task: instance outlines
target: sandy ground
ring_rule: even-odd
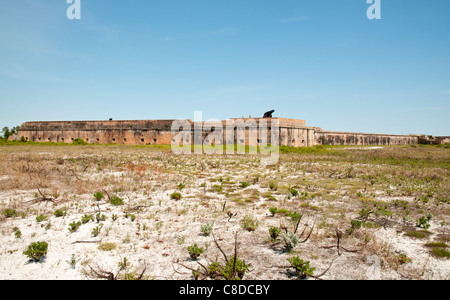
[[[114,206],[102,200],[98,207],[91,193],[77,195],[57,204],[47,201],[33,202],[35,190],[10,190],[0,192],[3,208],[12,204],[28,213],[25,217],[3,218],[0,222],[0,279],[49,279],[53,280],[94,279],[86,273],[92,269],[118,273],[118,265],[125,257],[129,263],[128,268],[121,272],[138,274],[145,270],[146,279],[192,279],[192,272],[184,266],[196,269],[200,266],[188,256],[187,247],[195,243],[206,249],[198,261],[203,264],[224,259],[211,236],[205,236],[201,231],[201,226],[207,223],[214,223],[214,237],[229,256],[233,254],[235,233],[238,233],[238,255],[251,265],[244,279],[268,280],[286,280],[294,278],[288,266],[287,258],[297,256],[309,260],[317,275],[329,269],[320,279],[354,279],[358,280],[377,279],[450,279],[450,260],[433,257],[424,245],[424,240],[407,237],[399,224],[375,229],[360,229],[354,234],[341,240],[341,245],[347,249],[362,249],[356,253],[328,246],[336,245],[337,240],[333,228],[320,227],[320,212],[306,209],[299,227],[307,232],[314,226],[313,234],[306,242],[297,246],[292,253],[285,252],[280,243],[272,243],[268,236],[268,227],[281,225],[292,226],[282,214],[271,215],[267,208],[273,204],[262,197],[245,204],[232,201],[225,195],[211,190],[217,182],[209,182],[207,176],[188,177],[186,188],[182,190],[183,198],[177,201],[170,198],[171,193],[178,190],[173,186],[161,188],[154,188],[145,195],[140,190],[116,193],[124,199],[123,206]],[[48,241],[48,252],[42,262],[31,262],[23,253],[29,244],[38,241]],[[95,215],[99,209],[106,217],[105,222],[89,221],[72,234],[68,229],[71,222],[80,220],[84,214]],[[253,232],[243,230],[240,222],[245,215],[251,215],[258,220],[260,226]],[[100,176],[122,180],[130,180],[128,172],[115,171],[105,172]],[[429,241],[446,230],[437,222],[431,222]],[[392,255],[403,253],[412,261],[399,265],[390,264]],[[260,196],[271,190],[256,184],[252,184],[244,190],[249,193],[256,189]],[[332,203],[344,210],[350,210],[350,205],[344,196]],[[288,202],[292,206],[299,205],[301,201],[294,199],[288,200],[277,194],[277,203]],[[67,207],[67,216],[57,217],[52,214],[56,209]],[[317,197],[308,204],[327,207],[328,203]],[[251,172],[260,172],[261,176],[270,176],[272,171],[262,168]],[[115,248],[108,251],[98,249],[106,243],[113,243]],[[92,230],[101,223],[102,227],[98,237],[92,236]],[[44,213],[48,218],[41,222],[35,221],[38,213]],[[176,182],[181,175],[171,174],[165,179]],[[234,177],[247,176],[244,170],[234,173]],[[135,221],[125,215],[125,210],[135,215]],[[230,218],[225,212],[229,210],[238,214]],[[76,264],[69,264],[74,253]],[[21,237],[14,236],[17,229],[21,231]],[[10,180],[9,176],[4,175],[0,180]],[[87,174],[91,179],[100,174]],[[368,235],[371,242],[363,244]],[[215,171],[218,178],[222,173]],[[237,179],[234,187],[240,183]],[[345,218],[350,218],[351,212]]]

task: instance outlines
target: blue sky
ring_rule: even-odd
[[[450,135],[450,0],[381,0],[381,20],[368,20],[366,12],[370,5],[364,0],[148,0],[81,0],[81,20],[69,20],[65,12],[70,5],[64,0],[0,0],[0,99],[1,109],[0,126],[14,126],[31,120],[178,119],[192,119],[195,111],[202,111],[204,119],[226,119],[243,115],[262,116],[266,110],[276,109],[275,116],[305,119],[308,126],[319,126],[326,130],[377,133]]]

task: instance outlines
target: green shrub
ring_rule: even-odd
[[[291,212],[289,215],[291,219],[291,222],[296,223],[300,220],[302,219],[303,214],[297,213],[299,212],[293,211],[295,212]]]
[[[124,214],[125,218],[131,217],[130,218],[132,222],[136,219],[136,216],[133,214],[126,212],[125,211],[125,216]]]
[[[74,139],[72,144],[75,145],[86,145],[88,144],[85,140],[77,138],[78,139]]]
[[[211,233],[213,229],[213,226],[214,224],[207,223],[207,224],[202,225],[201,228],[202,233],[206,236],[209,236]]]
[[[100,224],[100,225],[94,228],[93,227],[92,233],[91,231],[92,236],[97,237],[100,233],[101,230],[103,226],[103,224]]]
[[[16,216],[17,215],[17,211],[14,209],[7,208],[3,210],[2,214],[7,218],[11,218]]]
[[[103,199],[104,198],[104,194],[102,192],[98,192],[93,195],[96,201],[99,201]]]
[[[15,234],[14,232],[15,238],[19,239],[22,235],[22,234],[20,230],[16,230]]]
[[[187,247],[188,252],[190,256],[193,260],[197,260],[198,257],[203,253],[204,253],[204,249],[203,247],[199,248],[197,244],[195,244],[192,246]]]
[[[435,256],[443,258],[449,258],[450,256],[450,251],[444,248],[441,248],[437,247],[432,249],[432,254]]]
[[[47,217],[45,215],[41,214],[37,216],[36,215],[36,220],[37,222],[41,222],[47,219]]]
[[[430,226],[429,221],[430,221],[432,217],[432,213],[431,215],[430,213],[425,216],[420,217],[416,222],[416,226],[419,227],[423,227],[421,228],[428,229]]]
[[[77,231],[81,225],[81,222],[75,222],[75,221],[69,224],[70,228],[69,226],[69,231],[72,233]]]
[[[285,248],[286,252],[290,253],[296,247],[299,242],[299,238],[294,233],[288,232],[286,233],[284,233],[280,236]]]
[[[54,216],[57,217],[61,217],[66,215],[66,209],[58,209],[54,212]]]
[[[272,190],[276,190],[275,191],[277,190],[277,186],[275,182],[273,181],[272,180],[269,184],[269,188]]]
[[[94,216],[92,215],[88,215],[84,214],[86,215],[82,216],[81,222],[83,223],[81,224],[85,224],[89,222],[89,221],[93,221],[94,220]]]
[[[99,213],[97,213],[95,219],[96,217],[97,222],[104,221],[108,218],[103,214]]]
[[[238,258],[239,257],[232,256],[229,260],[227,264],[226,263],[225,268],[222,268],[221,272],[223,276],[224,276],[226,280],[240,280],[244,277],[247,270],[248,270],[249,266],[248,264],[244,264],[246,263]]]
[[[278,208],[276,207],[271,207],[270,206],[269,211],[272,215],[273,216],[275,216],[276,212],[277,214]]]
[[[23,252],[26,255],[32,260],[36,262],[40,261],[46,256],[48,247],[48,243],[46,242],[33,242],[33,243],[29,245],[27,250]]]
[[[292,195],[294,197],[298,196],[299,194],[299,192],[295,189],[291,187],[291,188],[288,189],[288,190],[291,196]]]
[[[180,200],[182,197],[181,193],[177,192],[173,192],[170,196],[170,199],[176,200]]]
[[[110,200],[110,204],[114,206],[118,206],[123,205],[123,199],[118,197],[119,196],[112,196]]]
[[[269,229],[269,233],[272,240],[276,240],[278,237],[280,233],[280,229],[277,227],[270,227]]]
[[[246,215],[242,218],[241,222],[241,226],[243,229],[251,232],[256,230],[258,226],[258,223],[256,219],[251,216],[247,215]]]
[[[311,263],[308,261],[304,261],[297,256],[295,257],[290,258],[286,259],[290,262],[291,266],[291,267],[295,269],[295,271],[300,279],[305,279],[309,276],[313,276],[315,269],[316,268],[310,268],[309,264]]]
[[[251,185],[247,182],[241,182],[240,185],[240,187],[245,188]]]
[[[428,237],[431,233],[431,232],[425,230],[413,231],[415,230],[406,232],[406,235],[410,237],[419,238],[424,238]]]

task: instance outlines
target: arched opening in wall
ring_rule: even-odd
[[[51,138],[48,138],[48,141],[51,141]]]
[[[27,137],[25,137],[25,138],[27,142],[29,138]]]
[[[305,144],[305,140],[302,140],[301,145],[303,146],[307,146]]]
[[[157,139],[155,138],[154,137],[153,141],[156,145],[157,142]]]
[[[125,138],[122,140],[125,142],[127,142],[127,139]]]
[[[61,138],[61,141],[64,142],[64,138]]]
[[[89,142],[89,138],[86,138],[86,142]]]
[[[142,138],[141,141],[143,144],[145,141],[145,139]]]
[[[98,143],[100,139],[98,138],[96,140]]]
[[[115,142],[117,140],[114,138],[112,138],[112,141]]]

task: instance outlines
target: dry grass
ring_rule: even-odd
[[[192,273],[178,266],[177,260],[192,268],[196,265],[188,261],[186,247],[195,243],[205,248],[205,261],[218,255],[211,239],[201,234],[201,225],[214,223],[213,232],[225,250],[234,247],[234,233],[238,233],[239,253],[252,267],[246,279],[287,279],[285,267],[287,258],[295,255],[311,261],[318,273],[328,268],[331,261],[336,261],[322,279],[366,278],[371,265],[366,259],[374,255],[380,259],[382,276],[386,278],[449,278],[449,259],[435,258],[424,245],[436,236],[448,235],[450,219],[449,180],[450,149],[446,147],[384,147],[380,149],[341,147],[302,149],[283,149],[278,165],[264,167],[260,163],[260,157],[248,155],[214,156],[198,155],[176,156],[167,147],[101,146],[16,145],[0,145],[0,213],[9,208],[17,213],[12,217],[0,216],[1,236],[0,261],[19,261],[25,257],[18,251],[37,239],[59,239],[50,243],[48,260],[55,256],[64,262],[74,252],[82,260],[73,274],[57,268],[61,263],[47,264],[48,268],[56,268],[48,276],[60,272],[61,276],[81,278],[88,270],[82,268],[94,259],[104,269],[115,264],[125,256],[137,266],[145,259],[149,267],[144,269],[153,278],[192,278]],[[280,241],[270,241],[269,227],[279,227],[282,232],[293,232],[295,227],[305,229],[299,236],[313,230],[307,241],[294,248],[292,253],[286,253]],[[431,213],[429,236],[423,240],[411,238],[404,233],[417,228],[417,219]],[[81,219],[82,215],[102,213],[107,220],[82,224],[78,232],[69,234],[68,224]],[[98,192],[124,199],[124,205],[112,206],[107,196],[97,203],[92,195]],[[28,270],[26,265],[22,265],[11,278],[38,276]],[[99,251],[97,246],[112,244],[118,247],[109,251]],[[94,239],[90,233],[98,224],[103,224],[99,235]],[[58,218],[52,213],[61,208],[67,209],[67,215]],[[249,215],[259,226],[242,226]],[[183,197],[177,200],[169,198],[173,192],[179,192]],[[21,229],[22,237],[15,239],[13,228]],[[434,261],[427,274],[424,270],[424,263]],[[337,241],[336,232],[343,232],[338,242],[343,248],[334,247]],[[48,218],[37,224],[35,217],[42,214]],[[272,217],[269,207],[278,207],[278,212]],[[79,242],[70,248],[75,239]],[[300,221],[294,217],[302,214]]]

